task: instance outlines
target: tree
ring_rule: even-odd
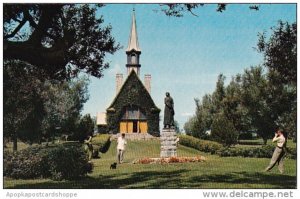
[[[297,24],[295,23],[290,24],[279,21],[277,26],[272,28],[272,35],[267,40],[266,33],[259,34],[258,51],[262,53],[264,57],[264,65],[268,70],[268,76],[269,84],[268,88],[269,98],[267,102],[271,108],[275,117],[277,125],[288,131],[291,136],[295,138],[297,130],[296,126],[297,122],[296,112],[297,108]]]
[[[174,123],[175,132],[178,134],[182,133],[180,131],[180,127],[178,121],[175,120]]]
[[[223,114],[225,113],[219,113],[215,115],[212,125],[211,134],[211,135],[213,139],[221,143],[225,146],[229,146],[233,145],[237,143],[238,136],[238,132],[237,131],[234,127],[233,123]]]
[[[192,120],[192,124],[191,129],[193,133],[192,134],[193,136],[198,137],[203,139],[207,139],[209,137],[206,133],[206,131],[211,129],[211,127],[214,115],[222,110],[222,101],[225,96],[225,90],[224,83],[225,77],[221,73],[218,77],[218,81],[217,81],[215,90],[212,95],[207,94],[203,96],[202,101],[201,101],[197,98],[193,100],[195,100],[196,108],[195,115]]]
[[[212,95],[212,102],[214,105],[216,110],[215,111],[217,112],[221,110],[219,109],[221,109],[223,105],[222,102],[225,97],[225,89],[224,82],[226,77],[222,74],[221,73],[218,77],[217,83],[216,84],[216,88]]]
[[[202,3],[190,3],[186,4],[174,3],[169,3],[167,4],[159,4],[160,6],[160,11],[164,13],[165,15],[175,17],[183,17],[186,12],[195,16],[199,16],[194,12],[197,8],[202,7],[206,4]],[[214,5],[216,5],[216,11],[221,13],[227,9],[228,5],[229,4],[219,3]],[[250,4],[249,7],[250,10],[253,10],[258,11],[260,6],[255,4]],[[159,10],[154,10],[157,11]]]
[[[215,90],[211,95],[205,95],[201,101],[196,99],[196,113],[185,125],[186,132],[196,137],[202,136],[204,131],[212,127],[212,123],[219,114],[223,115],[234,127],[239,132],[246,132],[250,130],[256,130],[266,143],[268,138],[272,136],[275,129],[279,126],[283,128],[296,140],[297,112],[297,76],[296,31],[296,23],[291,24],[280,22],[278,26],[273,28],[273,33],[267,41],[265,33],[260,35],[258,46],[259,52],[263,53],[264,60],[263,66],[253,67],[246,69],[242,75],[239,74],[234,77],[227,87],[224,83],[225,78],[221,73],[218,77]],[[263,67],[267,68],[266,72]]]
[[[73,136],[73,139],[78,141],[82,142],[88,137],[86,136],[91,136],[93,135],[94,127],[94,122],[91,117],[90,114],[85,114],[80,120],[77,126],[77,128]]]
[[[202,108],[198,110],[202,110],[203,120],[204,130],[206,131],[211,129],[211,125],[213,120],[213,115],[218,111],[213,103],[212,99],[212,95],[207,94],[203,96],[202,101],[202,105],[201,103]],[[197,108],[199,106],[198,104]]]
[[[233,124],[235,128],[239,133],[243,132],[247,132],[250,127],[250,119],[248,115],[247,114],[247,110],[245,106],[243,105],[241,97],[242,90],[241,83],[241,75],[239,74],[235,76],[237,77],[233,77],[231,81],[227,87],[225,89],[226,94],[222,101],[223,106],[222,107],[223,110],[225,115]]]
[[[203,98],[202,102],[198,99],[193,99],[195,100],[196,108],[195,115],[192,117],[185,123],[184,128],[185,132],[189,135],[203,139],[207,139],[209,137],[206,133],[207,130],[210,130],[212,121],[212,111],[213,107],[210,95],[205,95]]]
[[[269,94],[268,93],[268,83],[266,75],[263,71],[263,67],[251,67],[250,69],[246,69],[242,77],[242,91],[241,95],[242,103],[247,109],[248,114],[251,119],[251,125],[256,129],[258,134],[262,137],[265,144],[268,138],[273,135],[273,133],[276,128],[275,122],[276,116],[267,102]]]
[[[68,79],[72,77],[77,76],[81,71],[96,77],[102,77],[104,69],[108,68],[109,64],[104,62],[104,58],[107,53],[113,53],[120,48],[111,35],[111,26],[107,26],[103,27],[104,17],[96,18],[96,9],[102,5],[80,4],[4,4],[3,14],[4,26],[4,36],[3,51],[4,59],[12,60],[17,59],[27,62],[45,71],[53,79]],[[25,24],[30,25],[27,28]]]
[[[39,77],[43,76],[43,72],[39,70],[36,70],[36,67],[21,61],[4,61],[3,68],[3,97],[4,101],[3,106],[3,123],[4,137],[8,138],[12,138],[13,142],[13,150],[17,152],[17,138],[19,137],[26,141],[27,139],[31,142],[40,138],[36,131],[40,131],[39,130],[44,111],[41,94],[43,85],[43,81]],[[36,126],[29,131],[28,132],[28,128],[34,126]]]
[[[41,141],[42,137],[54,137],[57,132],[57,127],[61,128],[61,132],[74,132],[76,122],[80,116],[80,112],[88,98],[87,88],[88,82],[86,78],[82,78],[78,80],[75,79],[71,81],[56,81],[44,79],[45,75],[38,69],[36,67],[21,61],[4,61],[4,68],[3,97],[4,101],[3,107],[4,121],[3,119],[4,135],[5,138],[12,138],[14,151],[17,151],[17,139],[31,143]]]
[[[266,38],[266,33],[259,34],[258,49],[259,52],[263,53],[264,57],[264,66],[266,66],[271,74],[270,79],[272,81],[276,81],[273,83],[281,83],[296,86],[297,82],[297,23],[289,24],[287,21],[286,23],[279,21],[277,27],[272,27],[273,33],[267,41]],[[278,73],[279,77],[275,75],[274,72]]]
[[[193,133],[193,126],[195,122],[195,117],[193,116],[194,117],[190,117],[186,123],[185,121],[184,128],[183,126],[185,132],[187,135],[191,135],[192,137]]]
[[[52,137],[52,139],[60,132],[69,135],[76,132],[76,126],[78,122],[80,117],[80,113],[83,107],[83,104],[87,101],[89,97],[88,92],[88,79],[85,77],[84,77],[67,82],[67,81],[62,82],[54,81],[49,81],[45,82],[43,94],[44,98],[45,98],[44,105],[46,113],[43,122],[43,133],[46,138]]]

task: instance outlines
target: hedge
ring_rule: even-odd
[[[6,152],[4,155],[4,176],[19,179],[50,178],[54,180],[71,179],[76,179],[83,176],[92,171],[92,164],[89,162],[81,144],[71,144],[65,145],[59,144],[47,147],[41,146],[30,147],[26,149],[13,153]]]
[[[217,154],[222,157],[234,157],[238,156],[245,157],[268,158],[271,158],[274,150],[274,145],[265,145],[258,147],[241,148],[237,147],[224,147],[220,144],[216,142],[199,139],[191,136],[186,135],[182,135],[181,137],[180,135],[180,144],[193,148],[197,149],[204,152],[208,152],[212,154]],[[297,157],[297,152],[296,148],[287,147],[287,152],[286,157],[292,159],[296,159]]]
[[[182,135],[178,137],[180,138],[180,144],[182,144],[182,145],[197,149],[204,152],[208,152],[212,154],[214,154],[218,152],[222,147],[222,145],[216,142],[212,141],[204,140],[196,138],[191,136],[186,135]]]
[[[274,146],[269,145],[265,145],[261,147],[242,148],[224,148],[217,153],[222,157],[233,157],[237,156],[246,157],[267,158],[271,158],[274,150]]]
[[[265,145],[260,147],[242,148],[224,148],[217,153],[222,157],[233,157],[237,156],[246,157],[267,158],[271,158],[273,154],[274,150],[274,145]],[[297,155],[296,149],[294,148],[287,148],[287,150],[286,157],[292,159],[296,159]]]

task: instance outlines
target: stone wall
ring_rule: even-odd
[[[151,135],[147,133],[126,133],[125,135],[125,139],[130,140],[147,140],[158,139],[158,138]],[[121,137],[120,133],[116,134],[113,134],[112,137],[113,139],[117,139],[120,135]]]

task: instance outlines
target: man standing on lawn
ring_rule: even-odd
[[[277,142],[276,147],[274,151],[270,162],[268,167],[264,170],[266,171],[270,171],[276,164],[278,164],[278,168],[281,174],[282,174],[284,169],[283,162],[283,161],[285,157],[286,149],[286,145],[287,139],[286,134],[284,134],[282,129],[278,129],[272,141],[275,142]]]
[[[127,143],[127,142],[125,138],[125,133],[122,133],[121,136],[118,137],[117,142],[117,160],[119,164],[123,163],[125,148],[125,147]]]

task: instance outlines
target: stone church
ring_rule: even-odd
[[[131,27],[128,46],[126,50],[127,60],[126,69],[127,67],[127,74],[123,83],[123,74],[116,74],[116,95],[110,106],[106,110],[106,118],[107,130],[111,133],[148,133],[154,136],[159,136],[159,117],[160,109],[155,104],[151,96],[151,74],[144,74],[144,84],[140,78],[141,65],[140,60],[141,50],[139,46],[135,14],[133,10]]]

